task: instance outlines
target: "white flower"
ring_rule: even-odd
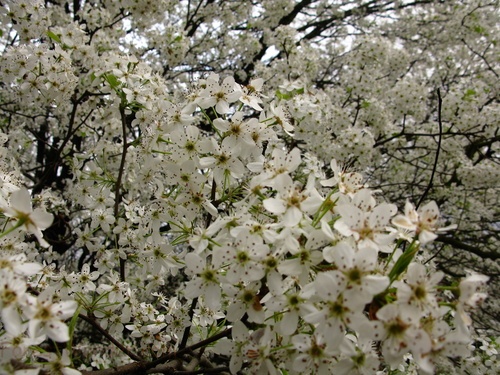
[[[425,355],[431,351],[432,347],[432,342],[427,332],[417,326],[415,321],[412,317],[413,314],[407,315],[408,309],[401,309],[401,305],[389,304],[382,307],[376,314],[378,321],[372,322],[370,332],[364,331],[362,336],[378,340],[383,340],[382,349],[382,354],[389,365],[393,368],[397,367],[403,360],[406,353],[411,352],[416,363],[426,365]]]
[[[213,168],[214,177],[217,182],[225,180],[226,176],[232,175],[235,178],[241,178],[245,173],[245,166],[238,157],[240,151],[236,148],[232,148],[224,141],[219,147],[218,143],[214,145],[214,149],[213,156],[202,157],[199,162],[202,168]]]
[[[260,104],[262,103],[262,99],[260,99],[260,94],[264,81],[261,77],[250,81],[249,85],[243,87],[243,93],[239,100],[243,103],[251,107],[256,110],[261,111],[263,110]]]
[[[282,105],[279,105],[275,107],[274,103],[271,103],[270,107],[271,115],[271,119],[275,120],[274,121],[273,125],[274,124],[278,125],[284,130],[287,135],[293,136],[293,132],[294,128],[292,124],[290,123],[289,116],[285,111]]]
[[[59,357],[54,353],[44,353],[38,354],[38,357],[45,359],[48,363],[43,366],[45,368],[53,375],[81,375],[80,371],[68,367],[72,365],[68,350],[64,348],[61,357]]]
[[[389,285],[389,278],[384,275],[376,274],[375,272],[377,265],[377,251],[372,248],[364,247],[356,251],[347,242],[341,242],[332,247],[326,247],[323,251],[324,259],[338,268],[333,273],[341,273],[347,282],[348,287],[345,293],[346,299],[352,303],[368,303],[377,294],[385,290]]]
[[[387,228],[391,217],[396,214],[397,208],[394,204],[382,203],[376,206],[370,190],[366,189],[362,189],[355,194],[351,203],[338,205],[336,210],[342,217],[334,223],[334,228],[345,236],[353,236],[356,241],[359,241],[361,246],[375,247],[379,250],[385,251],[386,246],[392,243],[395,237],[395,234],[389,234]]]
[[[75,292],[86,291],[95,291],[96,287],[93,281],[99,277],[99,272],[97,271],[90,272],[90,264],[84,264],[80,273],[78,274],[73,273],[68,275],[68,279],[73,283],[72,288]]]
[[[321,197],[315,188],[300,191],[297,186],[286,186],[279,190],[277,198],[269,198],[263,201],[264,208],[270,212],[276,214],[282,214],[282,224],[287,227],[292,227],[298,224],[302,220],[303,213],[310,214],[314,214],[321,205],[323,201]]]
[[[185,262],[187,267],[187,273],[191,275],[196,275],[191,280],[187,282],[185,289],[185,297],[193,299],[202,295],[203,294],[207,307],[217,311],[220,307],[221,299],[221,286],[220,277],[218,274],[218,270],[221,265],[213,261],[210,265],[206,260],[195,253],[188,253],[185,258]]]
[[[25,311],[25,315],[29,318],[29,332],[31,337],[36,337],[45,334],[51,339],[58,342],[65,342],[69,340],[69,331],[68,327],[63,321],[71,317],[77,309],[77,302],[69,300],[53,303],[44,297],[43,293],[36,298],[32,296],[27,296],[27,302]]]
[[[4,213],[5,216],[17,219],[16,225],[35,235],[41,246],[45,247],[49,247],[49,245],[44,239],[41,231],[49,227],[53,221],[53,215],[41,209],[32,210],[31,197],[27,189],[21,188],[10,195],[10,203],[8,206],[3,199],[0,202],[0,208]]]
[[[424,265],[416,263],[411,263],[408,267],[406,277],[406,282],[401,281],[397,281],[393,284],[397,289],[397,298],[400,303],[407,304],[416,307],[419,311],[432,314],[437,313],[438,305],[433,288],[437,285],[444,275],[441,271],[437,271],[429,275],[426,275],[426,269]]]
[[[18,275],[27,276],[31,276],[41,271],[44,267],[39,263],[27,262],[27,258],[25,254],[16,254],[18,255],[11,256],[7,258],[0,258],[0,269],[10,270],[11,271]]]
[[[16,335],[20,333],[21,321],[21,317],[19,313],[19,307],[22,306],[23,298],[26,291],[26,283],[15,274],[6,269],[0,269],[0,306],[2,322],[7,332]]]
[[[206,79],[206,88],[200,92],[199,106],[204,109],[215,106],[215,110],[220,114],[226,114],[230,112],[229,102],[230,104],[238,100],[242,94],[240,90],[235,90],[236,86],[235,79],[231,76],[226,77],[223,81],[221,85],[219,85],[219,75],[213,73]]]
[[[468,332],[468,326],[472,325],[472,320],[467,313],[468,308],[479,306],[486,298],[487,294],[480,291],[486,284],[490,277],[479,274],[471,274],[460,282],[459,286],[460,296],[456,307],[457,313],[455,316],[456,325],[460,332],[467,334]]]
[[[313,335],[301,334],[294,336],[292,339],[293,346],[301,353],[297,355],[293,362],[293,370],[300,372],[314,368],[316,369],[318,374],[329,374],[328,368],[330,363],[333,358],[334,353],[327,345],[325,341],[324,335],[316,331]]]
[[[342,355],[346,357],[333,366],[333,373],[339,375],[367,375],[376,374],[379,367],[380,363],[373,350],[371,340],[366,340],[362,341],[356,339],[353,335],[348,335],[340,347]]]
[[[435,201],[432,201],[417,210],[414,207],[408,200],[405,205],[405,215],[398,215],[392,219],[392,223],[397,226],[415,233],[418,237],[421,244],[425,244],[430,242],[437,238],[436,232],[441,232],[457,228],[455,224],[444,228],[436,228],[439,217],[439,210]]]
[[[322,186],[331,187],[337,185],[340,193],[348,195],[352,197],[357,191],[361,190],[364,186],[362,182],[363,178],[361,174],[354,172],[346,172],[343,168],[339,167],[337,161],[334,159],[332,159],[330,165],[331,169],[334,174],[334,176],[327,180],[320,181]]]
[[[213,251],[213,256],[215,261],[220,264],[227,263],[229,266],[226,275],[227,280],[233,284],[236,284],[241,281],[248,282],[260,280],[265,274],[265,270],[262,261],[269,252],[269,247],[263,244],[263,241],[257,242],[258,240],[251,241],[251,238],[241,236],[234,244],[215,248]]]

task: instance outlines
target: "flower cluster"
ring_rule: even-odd
[[[436,200],[416,208],[409,198],[403,210],[353,167],[367,164],[372,177],[377,175],[375,145],[387,148],[381,164],[393,165],[388,155],[410,147],[422,154],[415,165],[434,165],[428,154],[436,134],[416,146],[414,133],[403,133],[428,117],[418,79],[404,75],[409,57],[379,37],[359,37],[350,53],[342,54],[343,48],[321,45],[326,55],[339,55],[340,65],[330,61],[322,67],[320,53],[303,42],[324,32],[314,26],[296,29],[289,17],[297,12],[308,20],[310,16],[291,1],[243,2],[210,2],[202,7],[180,1],[102,1],[98,4],[76,1],[63,7],[47,2],[6,1],[0,13],[0,41],[6,45],[0,57],[0,319],[0,374],[101,374],[114,367],[118,372],[177,373],[224,372],[258,374],[375,374],[447,372],[453,362],[466,371],[478,363],[491,373],[498,369],[498,339],[474,336],[474,314],[486,299],[487,276],[469,270],[463,278],[452,278],[435,267],[431,244],[443,235],[452,236],[457,226],[442,218]],[[251,49],[258,55],[261,43],[281,49],[267,66],[244,56]],[[345,86],[321,90],[328,77],[312,80],[333,68]],[[256,20],[227,29],[220,20],[251,16]],[[391,98],[374,98],[373,78],[380,92],[391,92]],[[428,173],[418,170],[415,197]],[[331,12],[327,1],[311,13]],[[242,39],[219,52],[234,34]],[[393,128],[402,115],[403,127],[401,135]],[[334,13],[358,14],[340,7]],[[220,60],[230,65],[210,68]],[[214,40],[219,28],[228,32]],[[440,185],[455,183],[454,175]],[[151,49],[140,45],[154,40]]]
[[[162,355],[209,336],[211,331],[233,326],[232,339],[224,338],[215,345],[214,354],[231,356],[230,368],[233,373],[247,367],[256,370],[322,373],[356,371],[365,373],[386,365],[395,370],[410,354],[423,373],[429,373],[448,356],[466,356],[471,322],[468,311],[486,297],[477,290],[488,278],[474,274],[455,287],[461,298],[455,300],[444,293],[443,275],[417,261],[420,248],[437,237],[439,212],[433,201],[417,212],[409,202],[403,215],[398,215],[395,204],[378,203],[374,192],[364,185],[360,174],[339,170],[335,159],[330,164],[333,177],[325,179],[296,148],[288,149],[281,139],[294,132],[290,124],[285,125],[284,105],[279,99],[265,104],[259,95],[260,81],[256,80],[251,88],[238,85],[232,77],[223,78],[213,74],[197,84],[176,111],[186,124],[171,125],[170,106],[155,128],[141,127],[151,140],[127,151],[130,156],[142,160],[144,169],[133,173],[149,174],[143,191],[152,193],[153,201],[140,201],[144,195],[131,188],[120,202],[106,185],[89,185],[84,182],[104,180],[110,171],[89,162],[75,180],[85,188],[85,195],[77,198],[82,210],[88,210],[87,227],[78,234],[79,246],[85,246],[95,259],[76,272],[43,272],[40,264],[28,262],[22,254],[2,260],[2,316],[7,344],[14,336],[27,343],[40,342],[47,338],[57,341],[69,341],[70,335],[65,321],[79,308],[89,322],[117,337],[128,337],[136,342],[139,356]],[[3,236],[20,239],[20,230],[35,234],[41,247],[49,246],[40,232],[52,224],[52,215],[39,208],[32,210],[29,191],[21,187],[1,201],[5,223]],[[133,90],[134,81],[105,73],[102,80],[114,91],[123,111],[145,102],[139,97],[148,90]],[[167,280],[174,280],[180,269],[187,279],[170,297],[155,293],[165,289]],[[212,138],[202,138],[199,129],[190,125],[201,113],[213,129]],[[28,344],[15,354],[17,360],[25,357]],[[27,290],[30,284],[35,291],[44,286],[37,296]],[[162,235],[165,224],[173,228],[168,235]],[[66,355],[52,359],[67,363]],[[381,356],[371,349],[379,344]],[[117,248],[105,244],[115,240]]]

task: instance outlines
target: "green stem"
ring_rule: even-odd
[[[28,220],[24,219],[19,219],[16,224],[16,225],[1,233],[0,234],[0,238],[1,238],[9,234],[23,225]]]

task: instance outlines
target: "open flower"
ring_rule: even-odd
[[[22,228],[35,235],[41,246],[45,247],[49,247],[49,245],[44,239],[41,231],[49,227],[53,221],[53,215],[41,209],[32,210],[31,197],[27,189],[21,188],[10,195],[10,204],[8,205],[0,200],[0,208],[3,212],[5,216],[17,219],[16,227]]]
[[[408,200],[405,205],[405,215],[397,215],[392,221],[393,224],[397,226],[415,233],[418,237],[421,244],[425,244],[430,242],[437,238],[436,232],[441,232],[457,228],[455,224],[444,228],[437,228],[437,224],[439,217],[439,210],[436,202],[432,201],[417,210],[414,207]]]
[[[71,364],[71,359],[69,353],[67,349],[63,349],[61,357],[54,353],[44,353],[38,354],[38,357],[45,359],[47,362],[43,364],[43,368],[47,370],[50,373],[56,375],[80,375],[81,373],[80,371],[70,368]]]
[[[70,300],[52,303],[43,293],[36,298],[32,296],[27,296],[27,303],[25,313],[29,320],[29,332],[31,337],[37,337],[42,335],[46,335],[51,339],[58,342],[65,342],[69,340],[69,328],[63,321],[71,317],[74,313],[77,307],[77,302]]]
[[[237,87],[234,78],[231,76],[226,77],[220,85],[219,82],[219,75],[213,73],[206,79],[206,87],[201,91],[199,103],[200,107],[204,109],[215,106],[215,110],[220,114],[225,114],[231,112],[229,104],[238,100],[242,94],[241,90],[236,90]]]

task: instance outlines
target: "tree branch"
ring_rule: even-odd
[[[79,314],[79,317],[90,324],[96,329],[112,343],[120,349],[124,353],[132,359],[136,361],[142,361],[143,359],[129,350],[129,349],[124,346],[119,342],[103,328],[100,325],[96,320],[91,317],[87,316],[83,314]]]
[[[435,173],[437,168],[437,164],[441,148],[442,132],[442,117],[441,119],[442,111],[442,100],[441,95],[439,87],[437,91],[438,99],[438,123],[439,127],[438,144],[435,158],[430,180],[427,186],[426,190],[425,190],[416,206],[417,210],[429,192],[432,186]]]
[[[145,361],[140,361],[114,368],[104,369],[106,370],[86,371],[82,371],[82,375],[142,375],[146,373],[157,366],[172,360],[179,359],[183,355],[208,345],[230,335],[233,328],[229,328],[223,331],[197,343],[173,353],[166,354],[155,360],[149,362]]]

